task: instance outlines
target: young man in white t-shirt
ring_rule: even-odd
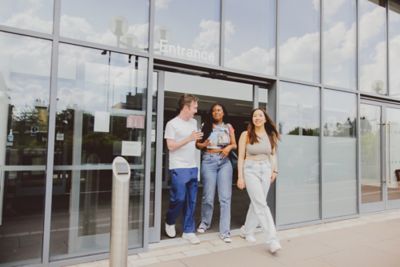
[[[181,96],[178,103],[180,111],[179,115],[168,122],[165,129],[165,137],[169,153],[169,169],[171,178],[170,199],[169,207],[166,218],[165,229],[166,234],[170,237],[176,237],[175,222],[180,213],[184,210],[183,232],[182,237],[193,244],[201,243],[195,234],[195,228],[194,215],[196,203],[198,177],[197,179],[198,170],[195,159],[195,141],[202,138],[202,133],[197,130],[197,122],[193,118],[195,113],[197,113],[198,101],[197,97],[185,94]]]

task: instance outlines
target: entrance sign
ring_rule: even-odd
[[[168,40],[160,39],[160,43],[159,44],[160,48],[160,52],[168,56],[184,58],[195,61],[199,62],[203,62],[211,64],[215,64],[215,57],[214,53],[207,52],[207,51],[189,48],[181,47],[178,43],[177,45],[173,44],[168,44]]]

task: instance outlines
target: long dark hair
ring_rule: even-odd
[[[222,108],[224,114],[222,120],[225,123],[227,123],[228,114],[226,108],[221,104],[217,102],[211,106],[211,107],[207,115],[208,115],[204,122],[204,123],[202,127],[203,137],[202,141],[204,142],[209,136],[211,133],[213,129],[213,125],[214,121],[212,114],[214,107],[219,106]]]
[[[252,119],[255,112],[259,110],[262,111],[266,119],[266,124],[265,122],[264,127],[271,143],[272,153],[277,146],[278,141],[280,138],[280,136],[275,124],[272,120],[268,115],[264,109],[260,108],[256,108],[252,110],[251,115],[251,119],[247,129],[248,136],[248,140],[250,144],[258,143],[258,138],[255,131],[255,126]]]

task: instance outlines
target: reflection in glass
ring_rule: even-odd
[[[134,0],[136,1],[122,0],[107,1],[87,0],[83,1],[77,0],[61,0],[61,12],[60,33],[62,36],[82,40],[130,49],[148,49],[149,15],[149,0]]]
[[[400,109],[388,108],[386,109],[387,123],[387,144],[386,146],[388,158],[387,156],[388,172],[387,176],[388,198],[390,200],[400,200]]]
[[[281,0],[279,3],[279,30],[279,75],[286,77],[313,82],[319,82],[320,78],[319,72],[320,68],[319,64],[320,58],[319,54],[320,34],[320,10],[319,1],[309,0]]]
[[[264,109],[270,115],[271,115],[269,111],[268,100],[268,89],[264,88],[258,88],[258,101],[259,107]]]
[[[53,205],[51,241],[51,259],[61,259],[63,255],[76,256],[108,251],[109,247],[111,216],[112,170],[76,170],[70,171],[59,168],[55,168],[53,176]],[[138,170],[131,177],[130,188],[128,224],[128,236],[129,248],[142,247],[143,224],[144,170]],[[77,183],[74,178],[78,178]]]
[[[323,98],[324,103],[323,130],[324,135],[323,142],[323,199],[322,208],[325,218],[328,218],[353,214],[357,213],[357,204],[356,155],[356,109],[357,101],[356,96],[352,94],[329,90],[325,90]]]
[[[54,162],[53,187],[58,183],[64,183],[65,187],[60,191],[53,191],[54,214],[52,218],[52,258],[59,258],[86,253],[104,252],[108,249],[109,243],[111,192],[111,163],[114,158],[121,155],[129,162],[131,167],[130,196],[132,200],[129,209],[130,219],[129,248],[142,247],[143,223],[144,169],[146,134],[145,124],[146,116],[147,69],[147,59],[134,56],[66,45],[59,45],[59,67]],[[62,221],[63,225],[56,223]]]
[[[155,3],[155,18],[154,49],[155,53],[166,56],[215,65],[219,63],[219,47],[220,25],[220,1],[216,0],[189,1],[185,0],[179,0],[169,1],[157,0]],[[179,14],[179,19],[176,15]]]
[[[361,203],[368,203],[382,201],[381,171],[381,110],[379,106],[375,106],[362,104],[360,110],[360,121],[361,161]]]
[[[277,223],[281,225],[316,220],[320,218],[319,187],[319,164],[320,160],[319,153],[320,112],[319,89],[314,87],[285,83],[281,83],[279,102],[280,121],[279,126],[282,135],[280,144],[278,148],[279,176],[277,180],[277,208]]]
[[[0,180],[4,178],[4,196],[2,199],[3,205],[2,215],[0,212],[0,261],[1,265],[9,263],[11,264],[6,266],[20,266],[23,264],[41,263],[43,233],[45,182],[45,172],[41,171],[15,171],[11,172],[4,172],[0,173]]]
[[[359,7],[360,12],[359,19],[359,28],[360,78],[360,90],[371,93],[380,94],[387,94],[386,75],[386,43],[385,39],[386,15],[386,11],[384,1],[372,0],[359,0]]]
[[[51,43],[47,41],[16,35],[0,33],[0,44],[2,48],[0,51],[0,105],[0,149],[6,153],[5,155],[1,152],[0,159],[0,165],[42,165],[46,164],[47,146],[48,122],[48,113],[50,85],[50,71]]]
[[[389,0],[389,34],[389,75],[390,95],[400,99],[400,75],[398,75],[400,67],[400,5],[399,1]]]
[[[281,119],[279,123],[280,132],[287,135],[308,136],[319,136],[320,129],[319,114],[319,88],[288,83],[283,83],[281,93],[281,106],[285,112],[280,113]]]
[[[0,0],[0,24],[13,27],[24,29],[37,31],[47,33],[51,33],[53,26],[53,4],[54,0],[37,0],[33,1],[19,0]]]
[[[63,165],[93,163],[111,163],[114,157],[121,154],[123,145],[121,140],[130,141],[142,140],[145,136],[144,128],[147,81],[147,59],[138,57],[76,47],[63,45],[60,48],[57,114],[56,125],[55,165]],[[144,158],[133,158],[129,157],[128,161],[132,160],[136,163],[144,164]],[[141,149],[143,154],[143,145]]]
[[[274,75],[275,71],[275,0],[258,0],[249,2],[237,0],[231,0],[224,3],[225,33],[225,46],[224,50],[225,66],[232,68],[259,73]]]
[[[323,7],[323,26],[324,32],[323,36],[324,54],[324,63],[323,67],[324,71],[324,84],[352,89],[356,88],[356,0],[344,1],[325,1]]]

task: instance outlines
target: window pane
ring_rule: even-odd
[[[6,155],[0,155],[0,165],[45,165],[47,155],[48,115],[50,83],[50,72],[51,44],[50,42],[37,39],[4,33],[0,33],[0,42],[2,49],[0,49],[0,129],[1,133],[0,150],[6,151]]]
[[[225,10],[225,46],[224,50],[225,66],[237,69],[271,75],[275,75],[275,12],[275,0],[257,0],[249,2],[237,0],[226,1],[224,6]]]
[[[130,185],[129,228],[129,248],[141,247],[143,242],[144,175],[146,131],[147,59],[140,57],[66,45],[60,45],[55,145],[53,183],[53,206],[51,248],[52,259],[102,252],[108,251],[109,245],[110,217],[112,181],[111,162],[117,156],[123,156],[130,164],[131,172]]]
[[[83,1],[77,0],[62,0],[61,9],[61,16],[60,33],[62,36],[103,44],[115,46],[130,49],[148,49],[149,9],[149,0],[121,0],[107,1],[87,0]]]
[[[388,200],[400,200],[400,137],[400,109],[390,108],[386,108],[387,118],[387,141],[386,148],[388,152],[387,164],[388,170],[387,180],[388,194]]]
[[[4,187],[3,208],[2,215],[0,206],[0,217],[1,221],[0,228],[0,262],[2,266],[19,266],[41,262],[43,232],[45,188],[45,172],[41,171],[14,171],[10,172],[0,172],[0,180],[4,178]]]
[[[144,138],[145,103],[147,86],[147,60],[143,58],[98,50],[81,48],[61,44],[60,49],[57,110],[56,127],[55,164],[60,165],[95,163],[111,163],[114,157],[121,154],[123,146],[122,141],[134,141],[138,138]],[[144,159],[130,156],[130,160],[143,164]]]
[[[280,76],[313,82],[320,82],[319,69],[320,51],[319,47],[320,43],[320,14],[320,10],[319,1],[309,0],[281,0],[279,8],[279,57],[280,61],[279,64]]]
[[[51,33],[53,26],[53,0],[37,0],[33,1],[19,0],[0,0],[0,24],[14,27],[24,29],[37,31],[47,33]]]
[[[320,218],[319,211],[319,161],[319,122],[320,118],[319,105],[319,89],[314,87],[285,83],[281,83],[279,102],[279,111],[280,117],[279,126],[282,137],[278,148],[279,174],[277,181],[277,223],[281,225],[316,220]]]
[[[324,114],[323,131],[324,133],[323,144],[323,213],[325,218],[341,216],[353,214],[357,213],[357,192],[356,169],[357,162],[356,157],[356,108],[357,100],[356,95],[329,90],[325,90],[324,95]]]
[[[387,94],[386,77],[386,54],[385,29],[386,11],[385,7],[378,4],[378,2],[383,2],[376,0],[359,0],[360,9],[359,29],[360,77],[360,90],[371,93],[382,94]]]
[[[185,0],[165,1],[156,0],[154,48],[156,53],[161,55],[214,65],[218,64],[219,60],[220,12],[220,1],[216,0],[191,1]]]
[[[364,203],[380,202],[383,198],[383,189],[381,181],[381,134],[382,130],[381,115],[381,107],[365,104],[360,105],[360,153],[361,157],[360,162],[361,184],[361,202]]]
[[[389,2],[389,62],[389,72],[390,78],[389,82],[390,86],[390,95],[400,99],[400,75],[398,75],[400,67],[400,2],[391,0]]]
[[[356,87],[356,0],[346,1],[327,1],[325,0],[323,13],[324,23],[324,67],[324,83],[330,85],[346,88],[355,89]]]

